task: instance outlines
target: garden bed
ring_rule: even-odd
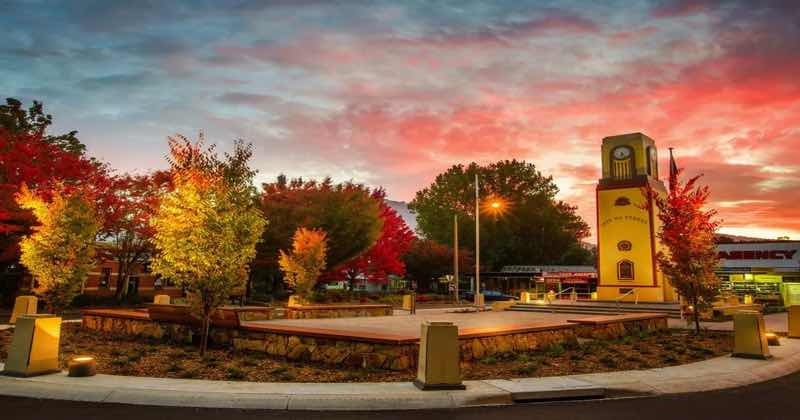
[[[81,329],[77,324],[65,324],[62,329],[61,352],[63,367],[71,356],[88,354],[97,357],[99,373],[135,376],[276,382],[364,382],[409,381],[414,379],[416,372],[412,370],[395,371],[378,369],[336,368],[312,362],[292,362],[260,353],[222,348],[210,349],[206,358],[201,358],[195,346],[164,342],[154,339],[125,337]],[[463,366],[463,379],[503,379],[521,377],[554,376],[623,370],[647,369],[689,363],[727,354],[732,350],[732,334],[711,332],[698,337],[681,330],[668,330],[661,333],[640,333],[617,340],[591,340],[570,346],[556,345],[536,351],[486,357]],[[13,331],[0,331],[0,360],[6,359]]]

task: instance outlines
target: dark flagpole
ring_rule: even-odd
[[[673,155],[673,149],[671,146],[669,149],[670,158],[669,167],[669,176],[670,190],[675,183],[677,176],[678,168]]]

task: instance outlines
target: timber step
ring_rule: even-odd
[[[593,304],[570,303],[534,304],[524,304],[520,303],[512,306],[507,310],[516,311],[551,313],[595,314],[600,315],[626,313],[664,313],[673,318],[680,318],[680,309],[678,305],[670,304],[655,304],[649,303],[636,305],[628,303],[622,304],[618,307],[615,303],[606,304],[598,302]]]

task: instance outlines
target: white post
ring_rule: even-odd
[[[475,269],[475,280],[474,301],[474,305],[478,306],[480,302],[480,250],[479,220],[480,207],[479,204],[479,184],[478,175],[476,172],[475,179],[475,240],[476,244],[475,261],[476,262]]]

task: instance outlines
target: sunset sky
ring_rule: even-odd
[[[260,182],[278,175],[348,179],[386,188],[391,199],[407,200],[451,164],[516,158],[532,162],[559,184],[562,199],[578,206],[580,214],[594,227],[594,189],[600,170],[599,144],[604,136],[640,131],[655,139],[665,160],[667,147],[674,147],[678,163],[690,174],[704,173],[728,233],[771,238],[784,235],[800,240],[800,3],[793,1],[551,1],[315,1],[311,0],[203,2],[153,1],[0,1],[0,25],[5,31],[0,53],[0,95],[43,101],[56,120],[54,131],[78,130],[90,153],[119,170],[138,172],[165,167],[166,135],[181,133],[194,137],[200,129],[224,151],[236,137],[255,143]]]

